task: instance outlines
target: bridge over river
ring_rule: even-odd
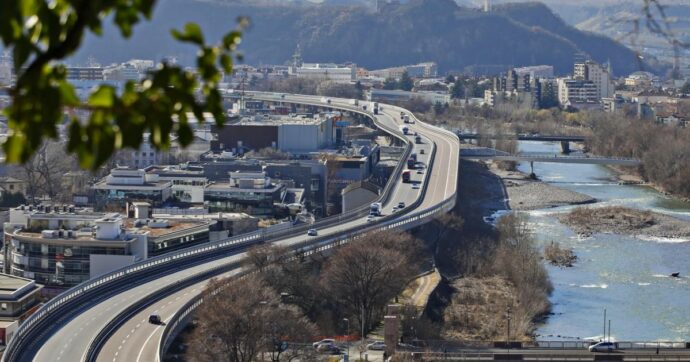
[[[476,140],[484,138],[493,139],[513,139],[521,141],[531,141],[554,142],[560,142],[562,151],[565,154],[570,153],[570,142],[584,142],[587,140],[587,136],[575,135],[550,135],[528,134],[516,134],[511,135],[507,134],[487,134],[469,133],[458,131],[456,133],[460,140]]]
[[[524,152],[513,154],[489,148],[473,148],[469,149],[460,149],[460,158],[475,160],[488,160],[505,161],[530,162],[533,174],[533,162],[558,163],[591,164],[607,165],[628,166],[633,167],[641,165],[641,161],[631,158],[609,157],[584,154],[568,155],[553,153]]]

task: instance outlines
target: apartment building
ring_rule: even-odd
[[[594,82],[582,79],[562,78],[558,80],[558,99],[561,106],[565,107],[569,107],[569,106],[577,108],[580,106],[593,105],[598,105],[600,100],[598,93],[597,87]]]
[[[589,60],[587,61],[575,63],[574,68],[574,79],[589,81],[593,83],[596,91],[595,95],[597,99],[613,97],[615,90],[610,71],[599,64]]]

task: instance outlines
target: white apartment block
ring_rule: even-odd
[[[615,88],[608,70],[597,63],[592,61],[584,61],[586,62],[575,63],[574,70],[574,78],[593,82],[596,88],[596,96],[598,99],[605,98],[609,98],[613,96]]]
[[[558,80],[558,96],[559,102],[563,107],[574,106],[577,104],[598,104],[600,99],[597,88],[594,82],[582,79],[560,78]]]
[[[350,83],[356,80],[356,66],[341,66],[330,63],[305,63],[300,66],[294,66],[290,68],[289,75],[303,78],[329,80],[339,83]]]

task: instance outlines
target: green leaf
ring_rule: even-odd
[[[180,41],[193,43],[203,47],[204,41],[201,29],[198,24],[192,23],[188,23],[184,26],[184,30],[185,31],[181,32],[175,29],[171,30],[171,35]]]
[[[91,94],[88,99],[88,104],[93,107],[104,108],[111,108],[114,103],[115,91],[113,87],[107,86],[99,86],[96,91]]]
[[[66,106],[75,106],[79,105],[80,101],[76,94],[74,87],[70,83],[66,81],[60,81],[59,86],[60,93],[62,102]]]

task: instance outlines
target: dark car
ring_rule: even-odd
[[[161,324],[162,322],[161,317],[157,314],[151,314],[149,317],[149,323],[154,324]]]

